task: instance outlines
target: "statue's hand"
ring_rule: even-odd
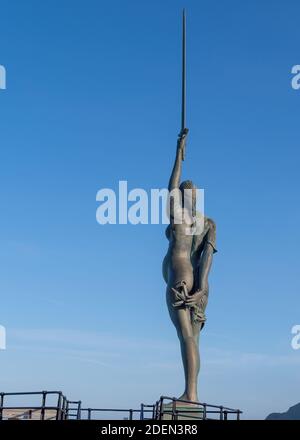
[[[176,300],[174,304],[173,302],[173,307],[179,307],[185,304],[188,295],[185,283],[183,286],[183,290],[181,291],[178,290],[172,287],[173,288],[171,288],[174,294]]]
[[[188,133],[188,129],[186,128],[179,133],[178,138],[178,143],[177,145],[178,151],[181,155],[182,160],[186,159],[185,158],[185,152],[186,138]]]
[[[181,139],[184,139],[187,135],[189,130],[187,129],[189,128],[185,128],[181,130],[178,136],[180,140]]]
[[[193,294],[186,299],[185,301],[185,305],[191,307],[197,305],[201,307],[202,308],[206,306],[208,299],[208,289],[204,289],[202,290],[198,290]]]

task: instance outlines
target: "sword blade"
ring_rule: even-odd
[[[182,98],[181,119],[181,127],[182,131],[185,127],[186,121],[186,14],[185,9],[183,9],[182,22]]]

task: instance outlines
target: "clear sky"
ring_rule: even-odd
[[[0,286],[1,296],[0,323],[7,328],[7,350],[1,351],[0,388],[4,391],[62,389],[70,399],[82,399],[84,406],[137,406],[140,402],[153,403],[161,394],[178,395],[182,392],[183,378],[176,334],[167,314],[161,264],[167,245],[163,225],[118,225],[100,226],[95,220],[97,191],[104,187],[117,188],[119,180],[128,180],[129,189],[166,187],[173,160],[180,121],[180,66],[181,8],[186,5],[188,17],[187,125],[190,129],[183,177],[193,179],[205,192],[205,212],[217,222],[217,250],[211,275],[207,323],[201,335],[200,401],[242,408],[245,418],[263,418],[270,412],[283,411],[300,400],[300,351],[291,350],[291,327],[300,323],[299,235],[299,128],[300,92],[291,88],[291,66],[300,64],[299,43],[299,22],[300,6],[298,0],[258,0],[245,2],[230,0],[99,1],[94,0],[32,1],[2,1],[0,5],[0,63],[7,69],[7,91],[0,90],[1,211]]]

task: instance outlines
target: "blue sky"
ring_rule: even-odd
[[[165,305],[165,287],[161,272],[161,262],[167,247],[163,225],[98,225],[95,218],[97,190],[104,187],[117,188],[119,180],[128,180],[129,189],[166,187],[172,164],[180,122],[180,40],[181,8],[186,5],[188,16],[187,124],[190,129],[183,175],[205,189],[205,212],[216,221],[218,249],[210,279],[210,295],[207,324],[201,335],[200,401],[242,408],[245,418],[263,418],[270,412],[283,411],[300,400],[299,368],[300,352],[291,350],[291,327],[300,323],[299,238],[299,126],[300,92],[291,88],[291,67],[300,63],[298,37],[300,5],[297,1],[176,1],[29,1],[0,1],[0,63],[7,69],[7,90],[0,92],[1,185],[0,274],[1,307],[0,322],[7,330],[7,351],[0,351],[1,363],[0,388],[4,391],[60,388],[72,399],[82,398],[85,406],[135,406],[141,402],[152,403],[161,395],[180,395],[183,382],[177,339]]]

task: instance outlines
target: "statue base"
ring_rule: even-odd
[[[162,415],[161,420],[203,420],[203,410],[201,407],[194,404],[190,404],[181,402],[176,402],[175,406],[171,403],[163,404],[162,409]]]

